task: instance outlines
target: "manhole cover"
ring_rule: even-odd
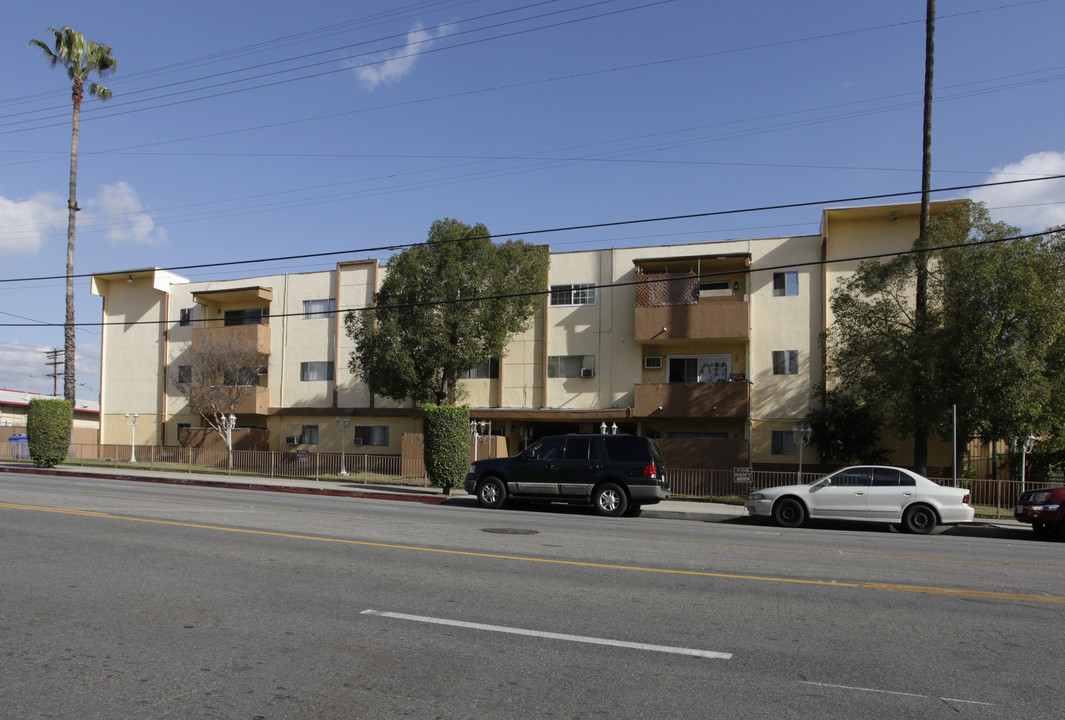
[[[507,528],[484,528],[483,531],[487,533],[502,534],[525,535],[529,535],[538,534],[538,531],[525,529]]]

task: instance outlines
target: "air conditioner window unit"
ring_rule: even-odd
[[[595,368],[581,368],[581,378],[595,378]]]
[[[662,369],[662,356],[649,356],[644,358],[644,365],[645,369]]]
[[[302,438],[301,434],[296,436],[288,436],[285,438],[286,444],[293,445],[297,445],[302,443]]]

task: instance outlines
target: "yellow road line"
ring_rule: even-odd
[[[568,566],[738,580],[744,580],[841,588],[884,590],[978,598],[1065,604],[1065,597],[919,586],[872,582],[840,582],[712,572],[586,562],[423,547],[270,531],[122,516],[98,512],[6,503],[0,503],[0,508],[35,511],[208,530],[323,542],[388,549],[405,550],[440,554]]]

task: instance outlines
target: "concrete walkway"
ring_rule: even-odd
[[[250,476],[193,473],[127,468],[115,468],[60,465],[51,469],[41,469],[27,463],[3,462],[0,466],[0,472],[56,475],[70,477],[103,478],[128,481],[321,495],[369,499],[473,506],[476,501],[461,489],[453,490],[450,495],[444,495],[440,488],[293,479],[275,479]],[[715,522],[723,522],[747,516],[745,508],[739,505],[691,500],[670,500],[645,507],[641,517],[648,517]],[[977,518],[972,525],[1020,530],[1029,529],[1028,525],[1016,521],[1011,518],[997,519]]]

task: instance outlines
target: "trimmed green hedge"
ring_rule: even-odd
[[[52,467],[64,460],[68,453],[72,430],[72,403],[63,399],[32,399],[29,403],[27,418],[27,432],[30,458],[37,467]]]
[[[469,464],[470,442],[469,406],[437,405],[429,404],[424,406],[423,430],[424,448],[424,464],[430,483],[443,488],[445,494],[449,494],[451,489],[462,486]]]

